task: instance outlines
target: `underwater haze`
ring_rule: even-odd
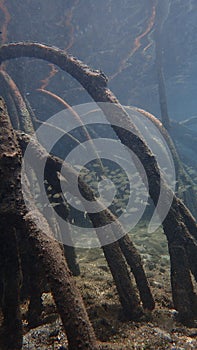
[[[0,309],[0,350],[146,350],[170,350],[197,349],[197,174],[197,0],[0,0],[0,236]]]
[[[161,43],[163,59],[163,65],[169,114],[170,118],[179,121],[197,115],[197,79],[197,4],[196,0],[125,0],[121,1],[113,0],[106,1],[74,0],[43,1],[39,0],[8,0],[1,2],[0,20],[1,26],[1,43],[24,41],[34,41],[55,46],[65,50],[93,68],[102,70],[107,76],[109,80],[109,86],[123,105],[132,105],[140,107],[159,117],[161,113],[160,111],[157,82],[157,70],[155,64],[155,30],[159,27],[159,39]],[[88,97],[76,82],[64,73],[57,71],[51,66],[36,60],[20,59],[15,70],[16,63],[9,63],[10,71],[24,93],[28,93],[37,113],[41,113],[43,108],[42,103],[43,96],[35,90],[43,86],[65,98],[70,104],[75,105],[88,101]]]

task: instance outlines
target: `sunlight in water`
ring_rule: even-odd
[[[134,46],[130,52],[128,54],[122,61],[120,65],[119,69],[115,74],[110,77],[110,80],[114,79],[115,77],[121,73],[122,73],[123,70],[127,68],[127,63],[130,57],[131,58],[141,46],[141,39],[145,37],[148,33],[149,34],[154,25],[155,21],[156,12],[156,8],[155,3],[152,8],[152,11],[151,16],[148,22],[148,25],[144,32],[137,36],[134,41]]]
[[[74,27],[72,23],[73,15],[77,5],[78,5],[79,1],[80,0],[75,0],[73,5],[70,10],[66,13],[66,17],[64,20],[65,25],[68,29],[69,33],[68,38],[69,36],[69,41],[67,46],[66,46],[64,50],[67,51],[73,46],[74,42]],[[43,90],[48,86],[52,78],[56,75],[59,70],[58,69],[55,65],[52,64],[48,64],[49,68],[50,66],[50,71],[48,75],[45,79],[41,80],[42,85],[41,85],[40,89]],[[62,20],[60,23],[61,24]]]

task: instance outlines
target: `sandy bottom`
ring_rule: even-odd
[[[156,303],[155,310],[151,313],[146,313],[143,317],[140,322],[126,321],[123,316],[114,283],[101,249],[93,249],[87,250],[77,249],[78,262],[80,263],[81,275],[76,280],[83,296],[88,313],[95,330],[98,341],[101,342],[101,349],[153,349],[175,349],[179,350],[190,349],[197,349],[197,321],[189,327],[184,326],[176,320],[177,314],[173,307],[171,294],[170,279],[170,271],[169,258],[166,240],[161,228],[149,236],[144,225],[139,225],[131,234],[132,239],[141,254],[147,275]],[[39,327],[29,330],[26,326],[25,315],[26,305],[23,306],[25,332],[23,350],[30,350],[37,349],[41,350],[48,349],[63,350],[67,349],[67,340],[62,327],[61,322],[56,312],[54,303],[50,293],[43,293],[43,300],[44,304],[43,323]],[[134,283],[133,275],[131,277]]]

